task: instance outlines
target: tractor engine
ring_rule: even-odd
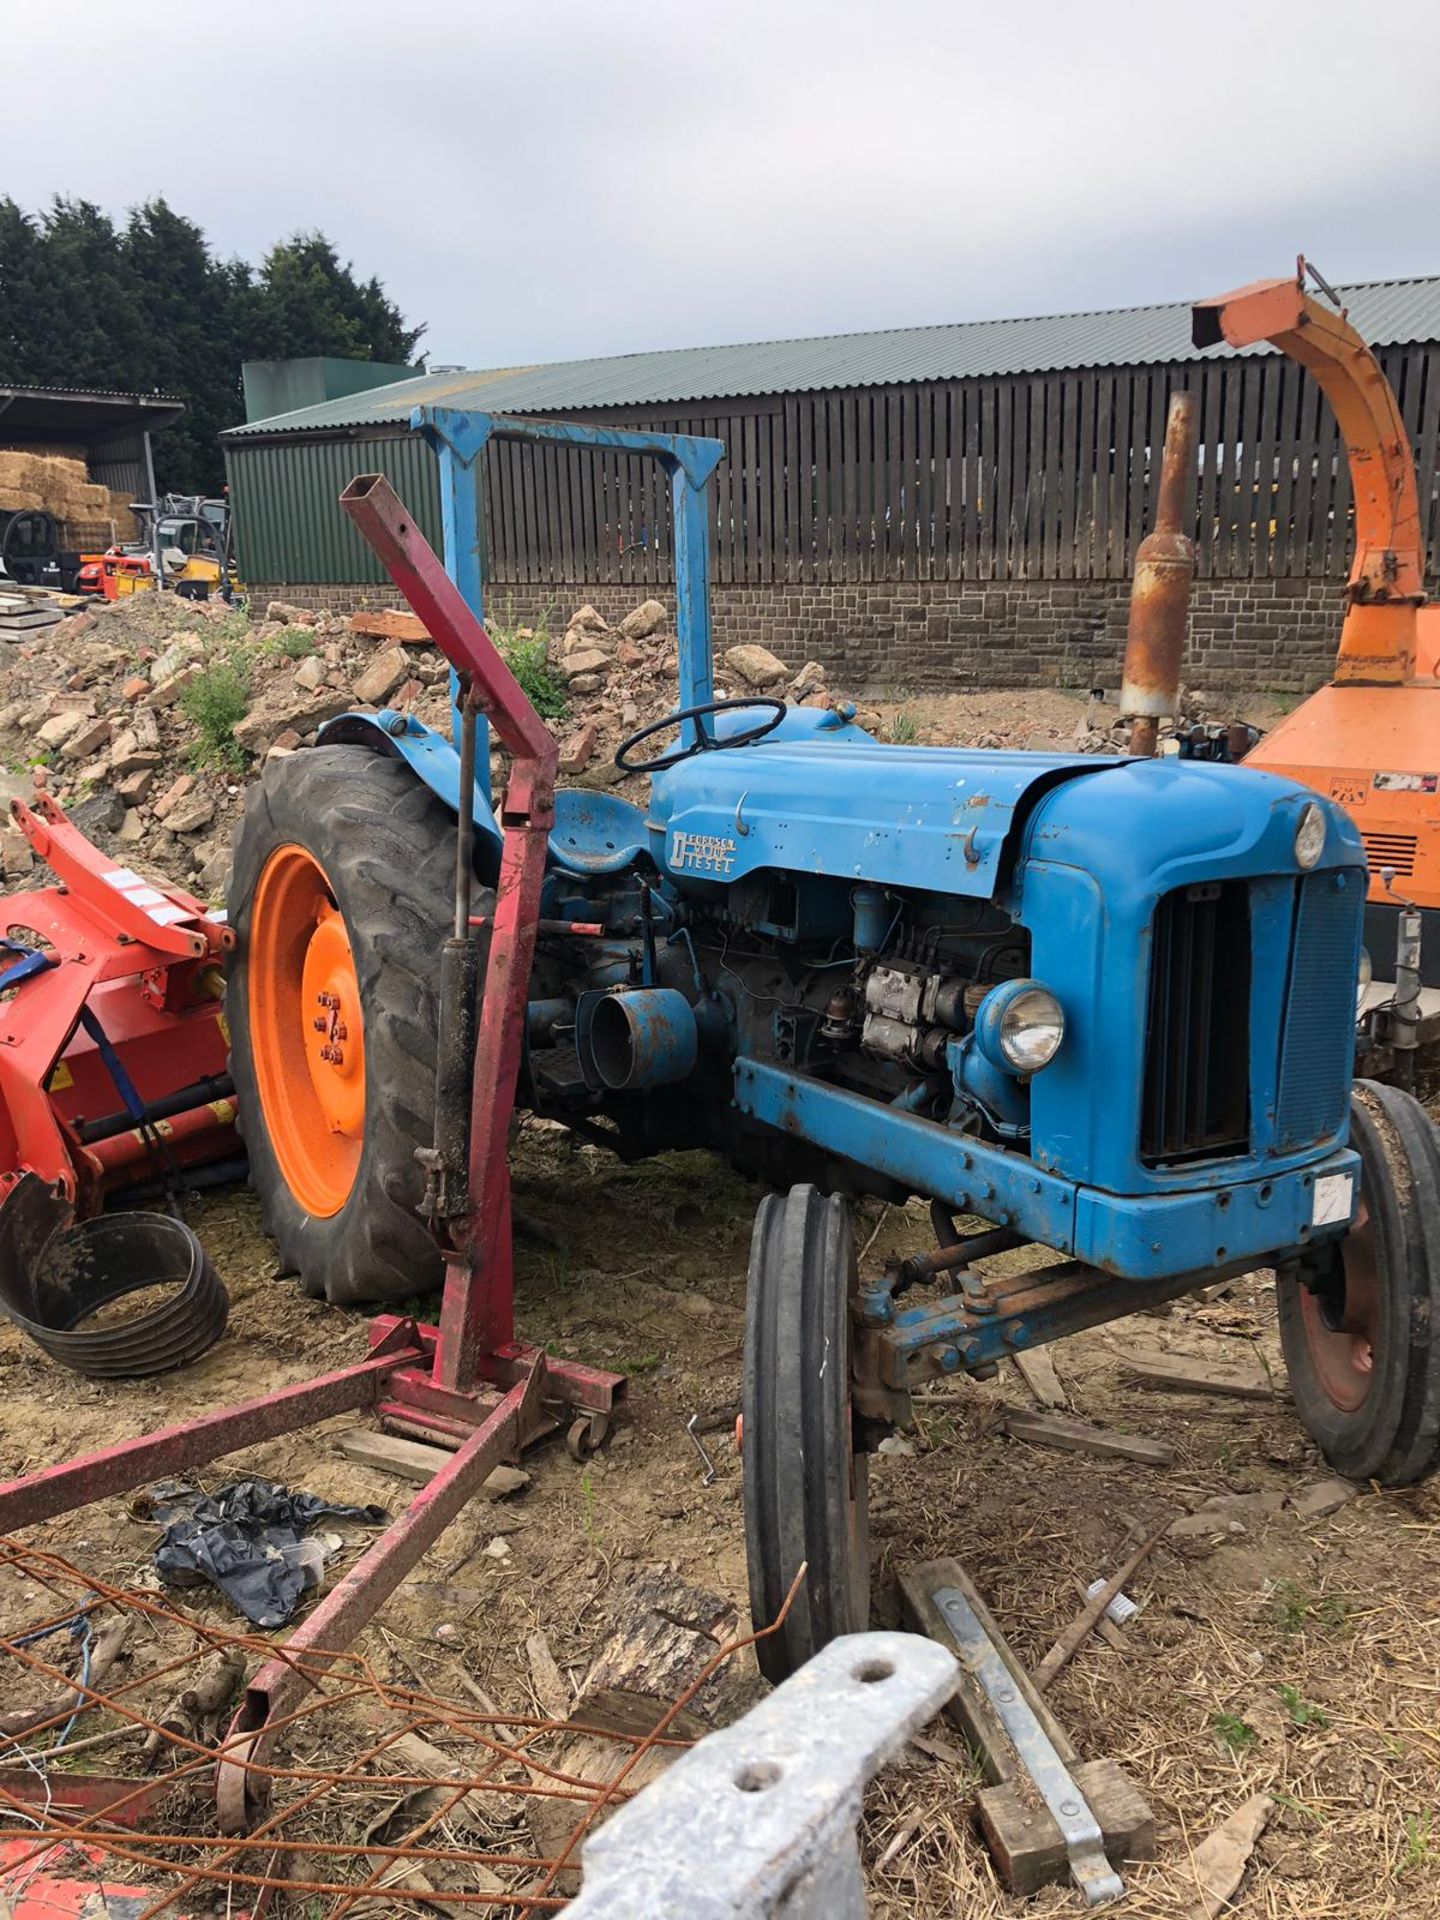
[[[679,1144],[715,1147],[760,1171],[774,1162],[728,1098],[734,1057],[742,1053],[806,1067],[837,1087],[999,1142],[1029,1136],[1025,1092],[988,1071],[974,1048],[975,1015],[995,987],[1027,977],[1030,936],[1001,909],[861,885],[851,888],[767,874],[737,886],[731,899],[701,900],[679,913],[651,886],[567,896],[543,922],[534,978],[545,995],[531,1005],[529,1062],[535,1108],[556,1118],[603,1115],[618,1151],[646,1153]],[[1039,1051],[1064,1023],[1039,989],[1014,1012]],[[839,1183],[851,1190],[891,1191],[893,1186],[854,1167]],[[604,938],[562,932],[566,920],[605,927]]]
[[[809,1179],[828,1190],[939,1198],[1130,1279],[1158,1279],[1307,1241],[1354,1202],[1353,1160],[1344,1149],[1365,872],[1357,837],[1340,811],[1284,781],[1237,782],[1227,769],[1191,761],[1137,761],[880,746],[840,715],[790,711],[763,745],[698,753],[657,774],[646,813],[609,794],[563,794],[540,924],[523,1099],[628,1155],[706,1144],[784,1184]]]

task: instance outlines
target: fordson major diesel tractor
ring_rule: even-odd
[[[724,450],[714,442],[425,410],[414,421],[439,454],[449,580],[380,476],[357,479],[344,503],[456,667],[456,742],[395,711],[335,720],[312,749],[267,763],[236,840],[228,1007],[241,1123],[268,1226],[306,1288],[339,1303],[392,1299],[435,1285],[484,1196],[466,1192],[467,1130],[510,1099],[628,1157],[697,1145],[725,1154],[776,1189],[759,1202],[750,1266],[743,1399],[744,1504],[756,1624],[773,1621],[802,1561],[807,1581],[761,1662],[776,1677],[867,1615],[866,1457],[928,1380],[993,1369],[1004,1356],[1257,1267],[1275,1270],[1284,1345],[1300,1415],[1338,1471],[1400,1485],[1429,1472],[1440,1448],[1440,1362],[1433,1342],[1440,1163],[1424,1111],[1397,1090],[1351,1085],[1352,1036],[1367,875],[1359,834],[1340,807],[1286,777],[1198,762],[880,745],[845,713],[714,697],[707,589],[709,479]],[[616,765],[650,781],[648,804],[591,789],[551,792],[523,755],[497,809],[473,772],[489,765],[485,715],[504,669],[473,674],[446,635],[482,612],[477,461],[497,434],[650,454],[669,470],[674,515],[681,707],[623,742]],[[845,1196],[930,1200],[937,1249],[860,1277]],[[987,1278],[977,1262],[1033,1243],[1051,1262]],[[509,1220],[480,1218],[481,1277]],[[514,1020],[485,1008],[520,970]],[[465,1334],[484,1342],[484,1306]]]

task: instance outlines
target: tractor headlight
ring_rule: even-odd
[[[1002,1016],[999,1034],[1000,1048],[1010,1066],[1018,1073],[1032,1074],[1050,1063],[1064,1038],[1064,1015],[1058,1000],[1044,987],[1032,986],[1013,998]]]
[[[1043,1069],[1054,1057],[1064,1038],[1064,1013],[1055,995],[1035,980],[1019,979],[1006,982],[987,995],[976,1013],[975,1036],[980,1049],[994,1065],[1016,1075],[1029,1076]]]
[[[1317,864],[1324,850],[1327,831],[1327,824],[1324,812],[1317,802],[1308,801],[1300,813],[1294,841],[1294,852],[1297,863],[1302,869],[1309,870]]]

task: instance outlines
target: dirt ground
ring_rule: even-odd
[[[1073,1412],[1175,1444],[1177,1464],[1162,1471],[1017,1445],[997,1429],[1002,1406],[1031,1404],[1020,1376],[951,1387],[924,1406],[912,1454],[877,1456],[871,1474],[877,1624],[897,1624],[896,1569],[939,1554],[962,1557],[1022,1657],[1036,1660],[1080,1606],[1080,1585],[1115,1568],[1138,1534],[1216,1494],[1246,1495],[1221,1535],[1161,1545],[1130,1587],[1142,1608],[1118,1652],[1092,1640],[1055,1683],[1051,1697],[1085,1758],[1111,1754],[1125,1766],[1157,1812],[1159,1861],[1130,1870],[1127,1915],[1180,1915],[1193,1897],[1186,1849],[1253,1792],[1269,1790],[1278,1805],[1234,1912],[1244,1917],[1439,1914],[1440,1499],[1435,1488],[1360,1497],[1309,1526],[1280,1500],[1324,1473],[1279,1385],[1271,1402],[1178,1397],[1125,1382],[1115,1355],[1136,1330],[1133,1321],[1074,1338],[1052,1350]],[[527,1459],[532,1486],[505,1504],[475,1503],[448,1531],[364,1639],[372,1660],[456,1698],[461,1667],[506,1710],[535,1711],[523,1642],[542,1626],[562,1669],[577,1682],[610,1623],[610,1599],[627,1563],[663,1563],[746,1606],[738,1455],[726,1434],[711,1440],[719,1477],[707,1488],[683,1422],[739,1396],[744,1276],[755,1190],[705,1156],[685,1153],[633,1168],[530,1122],[517,1144],[517,1206],[533,1225],[518,1241],[520,1323],[529,1338],[630,1375],[629,1403],[607,1448],[582,1468],[553,1442]],[[277,1268],[250,1196],[238,1190],[197,1202],[195,1221],[233,1294],[231,1325],[219,1347],[170,1381],[101,1386],[69,1376],[0,1327],[0,1472],[9,1475],[362,1355],[364,1319],[305,1300]],[[869,1793],[863,1835],[875,1912],[885,1915],[996,1917],[1080,1912],[1078,1895],[1058,1888],[1027,1902],[1003,1894],[969,1825],[970,1767],[914,1750]],[[354,1504],[403,1505],[409,1489],[336,1453],[351,1416],[231,1458],[207,1482],[250,1470]],[[1141,1322],[1146,1338],[1188,1353],[1258,1352],[1281,1383],[1272,1301],[1258,1277],[1223,1299]],[[111,1580],[146,1576],[156,1530],[113,1499],[36,1530],[45,1545]],[[929,1239],[923,1212],[870,1209],[856,1221],[870,1261]],[[726,1682],[724,1713],[740,1713],[761,1689],[745,1656]],[[7,1590],[0,1611],[7,1631],[22,1623],[26,1596]],[[235,1623],[217,1599],[183,1596],[203,1616]],[[959,1754],[959,1734],[942,1724],[936,1738]],[[500,1560],[481,1550],[499,1535],[511,1550]],[[364,1537],[347,1529],[346,1564]]]
[[[1173,1443],[1177,1463],[1160,1470],[1038,1449],[1004,1436],[1003,1407],[1033,1404],[1020,1375],[949,1386],[923,1405],[912,1451],[875,1457],[871,1479],[876,1624],[899,1625],[895,1574],[908,1563],[948,1554],[962,1558],[1021,1657],[1036,1661],[1078,1609],[1084,1583],[1109,1573],[1167,1515],[1231,1496],[1221,1531],[1161,1544],[1129,1587],[1141,1610],[1116,1651],[1092,1637],[1050,1693],[1084,1758],[1111,1755],[1126,1768],[1157,1814],[1158,1861],[1128,1870],[1128,1916],[1182,1916],[1195,1900],[1189,1849],[1254,1792],[1271,1792],[1276,1808],[1233,1911],[1247,1920],[1440,1916],[1440,1485],[1395,1495],[1369,1491],[1309,1525],[1284,1500],[1326,1474],[1285,1395],[1269,1284],[1257,1275],[1216,1301],[1078,1336],[1051,1350],[1073,1414]],[[748,1234],[758,1191],[704,1155],[676,1155],[628,1168],[552,1129],[526,1123],[517,1143],[519,1323],[527,1338],[629,1375],[629,1401],[605,1450],[582,1467],[552,1441],[527,1458],[530,1488],[502,1504],[476,1503],[448,1530],[361,1642],[381,1671],[456,1699],[464,1673],[511,1713],[536,1711],[524,1641],[539,1626],[573,1685],[610,1628],[626,1568],[661,1563],[746,1607],[739,1459],[725,1431],[707,1439],[719,1472],[708,1488],[683,1423],[738,1399]],[[61,1371],[0,1322],[0,1478],[361,1358],[366,1319],[307,1300],[278,1271],[251,1197],[239,1189],[192,1202],[194,1221],[232,1293],[226,1338],[192,1367],[161,1381],[98,1386]],[[928,1753],[915,1748],[869,1792],[862,1839],[876,1914],[981,1920],[1082,1912],[1077,1894],[1058,1888],[1027,1901],[1003,1894],[969,1820],[975,1778],[955,1729],[941,1723]],[[1089,705],[1062,691],[902,697],[878,708],[881,736],[1071,748]],[[208,1487],[250,1471],[348,1503],[402,1508],[411,1489],[339,1455],[335,1436],[364,1419],[352,1416],[235,1456],[203,1476]],[[1117,1355],[1138,1329],[1148,1343],[1213,1357],[1258,1352],[1277,1384],[1270,1401],[1172,1396],[1126,1379]],[[37,1529],[35,1538],[93,1574],[118,1582],[149,1579],[156,1527],[111,1499]],[[860,1210],[856,1229],[874,1267],[891,1251],[929,1244],[924,1210]],[[722,1713],[740,1714],[762,1691],[747,1655],[725,1678]],[[24,1630],[42,1597],[0,1580],[0,1630]],[[1212,714],[1272,722],[1283,704],[1261,694],[1207,702]],[[241,1625],[220,1600],[199,1589],[181,1600],[200,1618]],[[354,1560],[368,1536],[342,1524],[343,1550],[330,1575]]]

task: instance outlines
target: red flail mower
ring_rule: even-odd
[[[0,904],[0,1242],[19,1211],[55,1230],[72,1217],[87,1221],[121,1196],[155,1197],[205,1178],[234,1177],[238,1149],[228,1074],[222,957],[234,939],[224,921],[178,888],[155,886],[93,847],[47,794],[40,793],[32,807],[16,800],[11,817],[58,884],[7,896]]]

